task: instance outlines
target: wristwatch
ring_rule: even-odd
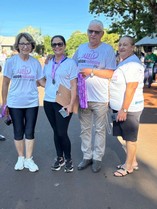
[[[128,110],[123,108],[122,109],[126,114],[128,111]]]
[[[94,75],[93,69],[94,70],[93,68],[90,74],[90,77],[93,77]]]

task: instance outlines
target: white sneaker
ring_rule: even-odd
[[[30,172],[35,172],[39,170],[38,166],[34,163],[33,158],[32,156],[31,158],[25,159],[24,163],[24,167],[29,169]]]
[[[15,165],[14,169],[17,170],[23,170],[24,168],[24,160],[25,160],[24,156],[19,156],[16,164]]]

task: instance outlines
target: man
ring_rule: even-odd
[[[5,141],[6,140],[4,136],[0,134],[0,141]]]
[[[83,153],[83,158],[82,162],[78,166],[78,170],[82,170],[86,168],[92,164],[92,171],[96,173],[101,170],[101,162],[105,151],[106,135],[106,116],[108,109],[108,79],[104,79],[103,75],[106,69],[113,71],[116,67],[116,59],[114,51],[112,47],[108,44],[100,42],[104,34],[104,30],[103,23],[98,20],[94,20],[90,22],[87,32],[89,43],[81,44],[76,52],[73,57],[76,62],[78,66],[79,71],[86,77],[87,99],[88,107],[85,109],[79,109],[79,117],[81,125],[81,136],[80,134],[82,140],[81,149]],[[93,142],[94,144],[92,150],[92,131],[94,136]],[[110,75],[107,77],[110,78]]]

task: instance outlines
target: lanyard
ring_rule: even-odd
[[[66,59],[68,58],[63,55],[61,59],[58,63],[55,62],[55,58],[53,59],[52,72],[52,82],[54,85],[56,81],[55,80],[55,74],[61,63]]]

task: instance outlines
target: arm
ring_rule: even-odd
[[[37,81],[37,86],[45,87],[46,79],[44,78],[41,79]]]
[[[91,73],[95,76],[102,78],[104,78],[108,79],[112,77],[114,71],[110,69],[103,69],[99,70],[91,68],[83,68],[80,73],[85,77],[91,75]]]
[[[134,96],[134,94],[138,85],[138,82],[130,82],[128,83],[127,84],[125,94],[121,110],[119,110],[117,118],[117,120],[122,121],[126,120],[127,116],[127,112],[124,112],[124,108],[125,110],[129,110],[128,109],[131,103]]]
[[[10,79],[8,77],[4,76],[3,75],[2,89],[2,106],[5,106],[7,101],[8,90],[10,82]],[[10,114],[8,112],[8,107],[6,110],[6,115]]]
[[[71,113],[73,109],[73,106],[75,102],[77,93],[77,79],[74,79],[70,81],[71,87],[71,99],[70,104],[65,107],[66,108],[68,113]]]

